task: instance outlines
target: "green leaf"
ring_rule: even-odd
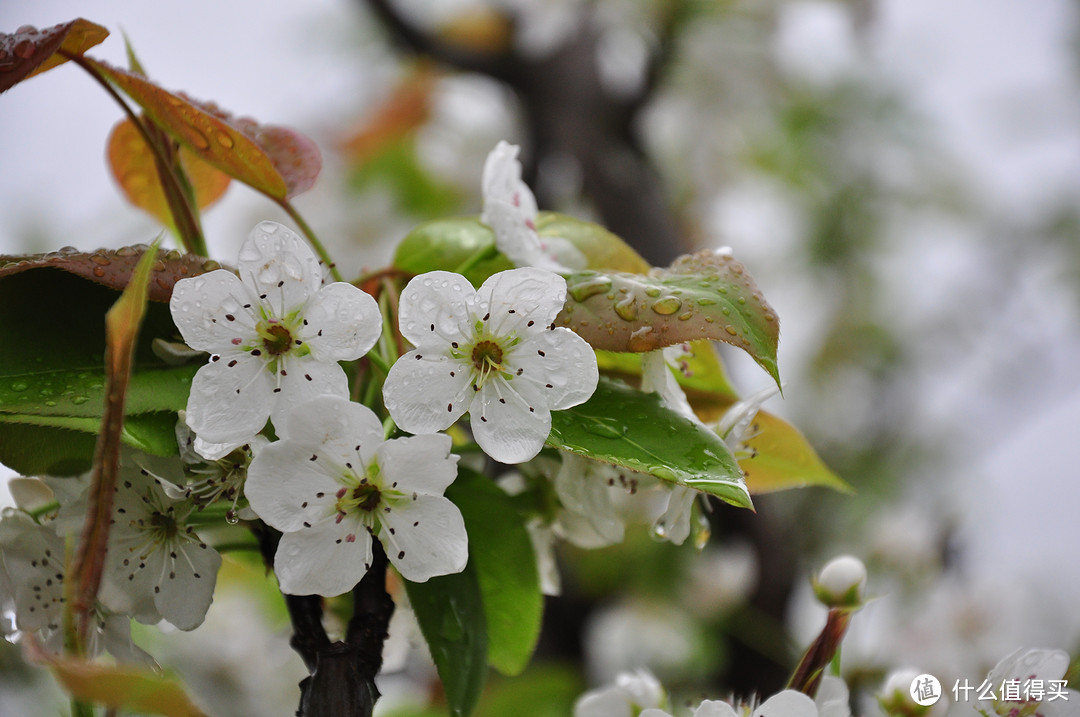
[[[530,717],[564,717],[573,713],[573,705],[586,687],[578,673],[569,666],[548,664],[531,669],[513,680],[493,680],[476,711],[476,717],[521,717],[524,713]]]
[[[0,344],[9,348],[0,355],[0,461],[25,474],[56,473],[68,475],[85,472],[93,455],[92,441],[98,435],[105,398],[105,313],[118,297],[116,291],[47,265],[5,274],[0,270]],[[168,366],[152,353],[153,338],[171,338],[176,332],[167,305],[149,303],[136,347],[134,366],[125,407],[124,443],[161,455],[175,453],[174,427],[176,411],[184,407],[195,365]]]
[[[601,225],[554,212],[539,212],[536,222],[537,233],[542,237],[560,237],[569,241],[584,254],[588,261],[587,268],[597,270],[619,271],[631,273],[647,273],[652,266],[619,237]]]
[[[751,507],[752,503],[735,460],[722,440],[715,433],[663,406],[658,395],[641,392],[614,380],[602,377],[595,393],[587,402],[572,408],[552,413],[552,431],[547,441],[550,445],[598,460],[652,475],[663,480],[688,486],[716,496],[738,507]]]
[[[431,578],[423,584],[404,581],[409,600],[441,679],[450,711],[454,717],[466,717],[473,711],[481,693],[487,676],[487,658],[488,638],[481,589],[476,571],[471,562],[462,573]]]
[[[571,328],[597,349],[621,352],[643,352],[698,339],[719,340],[744,349],[780,384],[776,356],[779,334],[779,321],[743,266],[726,253],[707,251],[678,258],[668,269],[653,269],[649,275],[590,271],[573,273],[568,279],[568,300],[556,323]]]
[[[109,34],[107,29],[84,19],[78,19],[40,30],[28,26],[10,34],[0,32],[0,93],[5,91],[19,82],[46,71],[68,61],[67,55],[81,55],[87,50],[103,41]]]
[[[539,636],[543,609],[543,601],[535,556],[530,537],[512,499],[488,478],[466,469],[460,469],[458,477],[445,493],[461,510],[469,537],[470,562],[477,574],[482,597],[488,637],[488,663],[504,674],[518,675],[528,664]]]
[[[456,271],[474,257],[485,256],[463,274],[476,287],[493,274],[513,268],[512,264],[495,250],[494,232],[475,216],[440,219],[423,223],[412,230],[398,246],[393,259],[393,267],[412,274],[420,274],[436,270]]]

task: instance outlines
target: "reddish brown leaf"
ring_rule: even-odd
[[[45,254],[18,256],[0,255],[0,278],[27,270],[48,267],[64,270],[120,291],[127,287],[138,261],[149,248],[147,245],[136,245],[115,250],[100,250],[93,252],[82,252],[72,247]],[[218,262],[191,254],[183,254],[175,250],[168,251],[158,250],[158,257],[152,267],[148,298],[153,301],[166,302],[171,298],[172,288],[178,280],[208,272],[222,267]]]
[[[82,55],[87,49],[102,42],[109,34],[107,29],[81,18],[40,30],[30,26],[22,26],[12,34],[0,33],[0,93],[23,80],[46,71],[68,60],[64,53],[72,55]]]
[[[143,137],[129,118],[117,123],[110,135],[107,147],[107,159],[114,178],[129,201],[152,215],[164,224],[171,226],[173,219],[161,184],[154,157]],[[179,160],[193,188],[197,206],[201,209],[210,205],[222,196],[231,181],[229,176],[198,158],[185,147],[180,147]]]
[[[308,190],[313,186],[322,168],[322,157],[317,145],[309,138],[297,131],[288,127],[269,125],[263,126],[257,125],[248,134],[261,146],[285,181],[287,188],[286,198],[291,198]]]
[[[202,160],[275,199],[284,199],[288,193],[286,182],[264,150],[251,138],[238,128],[186,97],[165,90],[140,75],[88,58],[89,64],[141,106],[153,121]]]

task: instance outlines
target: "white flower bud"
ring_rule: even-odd
[[[904,668],[892,672],[887,677],[881,691],[878,695],[878,701],[884,712],[891,717],[912,717],[924,714],[929,710],[929,706],[922,706],[915,702],[911,694],[911,684],[922,672],[916,669]]]
[[[822,603],[829,607],[857,607],[862,604],[864,587],[867,579],[867,571],[862,561],[852,555],[845,555],[834,559],[823,567],[814,583],[815,594]]]

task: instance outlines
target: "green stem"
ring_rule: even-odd
[[[42,506],[30,511],[25,512],[37,522],[40,517],[55,511],[59,509],[59,503],[54,500]]]
[[[482,247],[471,255],[453,271],[455,273],[463,275],[484,260],[495,257],[498,253],[497,247],[493,244]]]
[[[329,269],[335,281],[345,281],[330,257],[325,248],[312,229],[287,198],[274,199],[296,224],[324,263]]]
[[[174,163],[170,162],[156,138],[152,136],[141,120],[103,76],[81,56],[61,51],[63,55],[86,71],[93,79],[99,83],[121,108],[131,121],[152,153],[161,183],[180,238],[187,252],[207,257],[207,248],[198,215],[191,206],[191,200],[174,171]]]

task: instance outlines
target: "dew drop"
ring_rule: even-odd
[[[634,295],[628,295],[614,305],[615,313],[623,319],[629,321],[635,320],[638,315],[638,309]]]
[[[35,43],[28,39],[24,39],[16,44],[13,49],[13,53],[18,57],[22,59],[28,59],[32,57],[37,48]]]
[[[49,407],[55,407],[58,403],[54,400],[49,399],[51,400],[48,400],[44,401],[44,404]]]
[[[729,325],[730,326],[725,326],[725,330],[729,335],[733,336],[737,335],[737,331],[734,327]]]
[[[612,282],[610,278],[604,275],[597,275],[585,281],[578,283],[573,286],[568,288],[568,292],[575,301],[581,302],[594,295],[608,292],[612,286]]]
[[[658,314],[663,315],[671,315],[680,309],[682,305],[682,300],[675,296],[669,295],[655,301],[652,305],[652,310]]]
[[[198,150],[207,150],[210,145],[208,139],[201,131],[194,127],[189,125],[188,128],[188,139]]]
[[[650,287],[646,289],[646,295],[652,298],[655,298],[659,296],[661,292],[659,288],[654,287]]]
[[[694,315],[690,310],[679,315],[678,318],[681,321],[685,321],[690,319]]]
[[[21,392],[27,390],[29,386],[27,383],[19,381],[12,383],[10,387],[12,391],[17,392]]]
[[[233,138],[226,133],[220,132],[215,135],[215,139],[217,140],[218,144],[227,149],[231,149],[235,145]]]

